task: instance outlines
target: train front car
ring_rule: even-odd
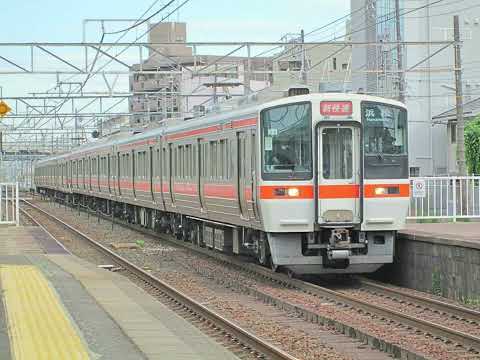
[[[259,144],[261,148],[259,186],[259,205],[262,216],[264,229],[267,235],[271,260],[275,267],[281,266],[296,274],[341,274],[373,272],[384,264],[392,262],[396,232],[404,226],[409,202],[408,159],[407,146],[407,112],[402,103],[363,95],[341,94],[313,94],[280,100],[261,110]]]

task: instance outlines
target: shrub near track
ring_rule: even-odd
[[[474,175],[480,175],[480,116],[473,120],[468,123],[465,128],[465,149],[466,161],[469,174]]]

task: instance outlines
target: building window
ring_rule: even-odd
[[[457,125],[453,123],[452,123],[450,127],[450,139],[452,144],[456,143],[457,131]]]
[[[348,64],[347,63],[343,63],[342,66],[342,70],[347,70],[348,68]]]
[[[410,177],[419,177],[420,175],[420,168],[418,167],[410,167]]]
[[[333,58],[333,70],[337,70],[337,58]]]

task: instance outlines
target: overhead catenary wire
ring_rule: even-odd
[[[355,11],[349,13],[326,24],[312,30],[304,34],[305,38],[306,37],[318,32],[338,23],[339,22],[345,20],[366,8],[366,5],[363,6]],[[270,49],[262,52],[252,57],[253,58],[259,57],[275,50],[282,47],[281,45],[280,45]]]
[[[93,74],[93,67],[96,63],[100,55],[98,54],[98,50],[97,53],[91,65],[91,70],[88,74],[86,79],[83,82],[79,89],[82,91],[85,86],[87,82],[91,77],[99,72],[111,63],[114,60],[112,59],[105,64],[104,64],[100,70],[98,70]],[[141,35],[136,38],[133,42],[131,42],[129,46],[125,48],[119,53],[115,56],[118,56],[125,52],[131,45],[135,44],[138,40],[142,38],[151,31],[155,27],[151,27],[145,32]],[[181,4],[173,11],[169,13],[166,17],[162,18],[161,22],[162,21],[167,18],[171,16],[174,12],[178,10],[191,0],[186,0]],[[158,1],[155,1],[139,19],[141,19]],[[115,42],[117,43],[127,34],[129,30],[124,30],[122,36]],[[101,43],[102,45],[106,32],[103,32],[100,45]],[[68,80],[72,79],[77,75],[72,75]],[[139,25],[140,20],[138,20],[135,22]],[[54,111],[59,108],[57,105],[56,109],[50,111],[50,112]],[[173,3],[175,1],[170,1],[169,4]],[[65,102],[60,105],[60,106],[64,106]],[[162,6],[161,10],[166,8]],[[159,14],[158,10],[155,14]],[[52,89],[51,90],[55,89],[58,85]],[[149,17],[150,19],[153,17]]]
[[[156,11],[151,15],[144,19],[143,19],[124,29],[119,30],[111,32],[107,32],[104,34],[109,35],[113,35],[118,34],[129,31],[149,21],[153,18],[171,5],[178,0],[170,0],[167,4],[163,5],[160,9]],[[158,0],[154,2],[154,4],[158,3],[159,0]],[[148,12],[153,6],[152,6],[146,11]]]
[[[371,28],[395,19],[395,15],[394,12],[390,12],[387,16],[382,16],[380,21],[376,21],[374,24],[368,25],[348,32],[344,35],[333,38],[326,43],[334,44],[335,40],[347,38],[352,35],[362,31],[367,30]],[[420,6],[414,8],[406,11],[401,14],[400,13],[400,17],[404,17],[406,15],[423,9],[441,3],[446,0],[435,0],[437,1]],[[305,50],[301,49],[300,50],[289,55],[290,56],[294,56],[299,54]],[[321,45],[314,45],[307,49],[311,50]],[[331,56],[324,59],[323,61],[326,61],[331,58]],[[393,17],[387,17],[390,14],[394,14]],[[282,56],[282,54],[279,55]]]

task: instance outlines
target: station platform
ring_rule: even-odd
[[[0,232],[0,282],[2,309],[0,313],[0,328],[9,330],[0,332],[0,359],[30,360],[35,359],[165,359],[238,359],[234,355],[179,316],[121,275],[99,268],[71,254],[46,233],[37,227],[1,227]]]
[[[380,276],[383,281],[390,281],[398,285],[447,297],[462,303],[477,304],[480,297],[480,222],[458,222],[456,223],[416,223],[407,224],[406,228],[399,232],[395,246],[394,263],[380,270]]]
[[[414,223],[407,224],[406,228],[400,231],[399,232],[399,236],[413,240],[431,241],[439,244],[456,246],[471,247],[476,249],[480,249],[480,222],[457,222],[455,223]]]

